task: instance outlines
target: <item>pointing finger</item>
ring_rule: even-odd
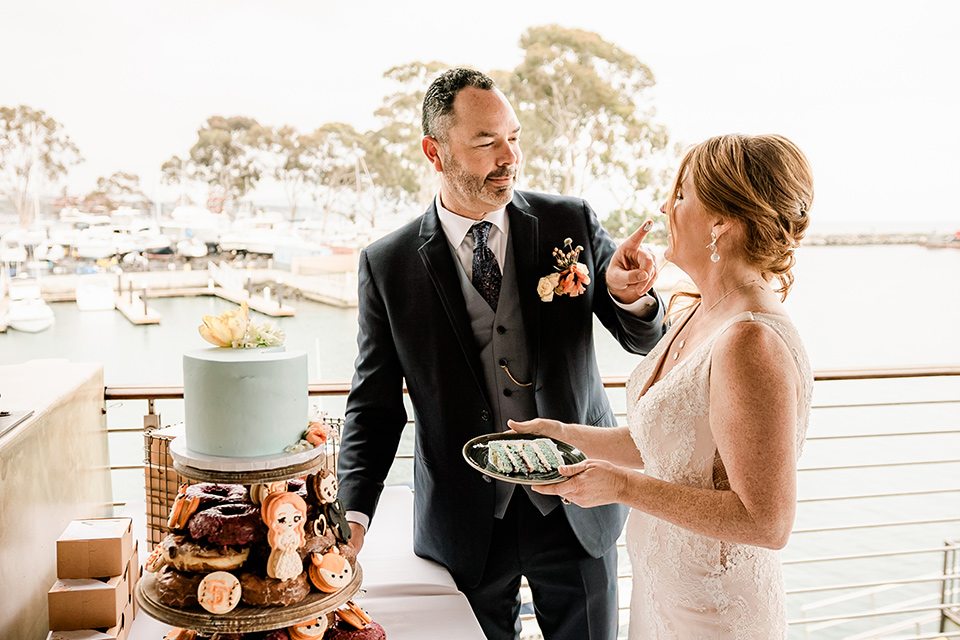
[[[652,228],[653,224],[653,220],[648,220],[628,238],[623,243],[628,249],[638,249],[648,233]]]

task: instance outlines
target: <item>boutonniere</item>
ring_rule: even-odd
[[[582,250],[583,246],[572,247],[572,240],[568,237],[564,242],[564,249],[554,248],[553,255],[557,262],[555,272],[541,278],[538,284],[538,294],[543,302],[549,302],[553,300],[554,295],[567,295],[575,297],[585,292],[586,286],[591,283],[588,267],[578,261],[579,254]]]

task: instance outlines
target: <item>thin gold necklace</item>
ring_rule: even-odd
[[[717,306],[727,297],[737,291],[760,281],[759,277],[744,283],[732,289],[723,295],[705,311],[701,318],[705,318]],[[679,355],[685,344],[685,339],[681,339],[673,356],[674,360],[678,359]]]

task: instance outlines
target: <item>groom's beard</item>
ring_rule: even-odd
[[[462,202],[481,202],[490,206],[494,209],[499,209],[511,201],[516,182],[517,166],[503,167],[484,176],[469,172],[462,167],[451,153],[444,166],[444,174],[450,187],[454,192],[458,200]],[[487,182],[487,178],[501,178],[508,177],[513,178],[512,182],[506,187],[495,186]]]

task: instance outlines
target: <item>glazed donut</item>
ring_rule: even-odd
[[[198,540],[205,538],[211,545],[242,546],[264,539],[266,533],[266,528],[262,521],[259,507],[248,503],[228,503],[211,507],[195,514],[188,525],[191,537]]]
[[[241,484],[219,484],[207,482],[187,486],[185,493],[187,497],[196,498],[199,502],[198,510],[203,510],[212,506],[246,501],[248,496],[247,489]]]
[[[304,561],[313,553],[317,553],[321,554],[333,547],[336,541],[332,532],[328,528],[322,535],[318,535],[313,525],[317,520],[309,520],[305,528],[305,545],[297,550]]]
[[[324,637],[324,640],[386,640],[386,635],[382,626],[375,622],[369,622],[361,630],[343,621],[338,611],[336,614],[336,623],[329,629]]]
[[[239,576],[241,587],[241,600],[246,604],[257,607],[274,606],[286,606],[298,603],[306,597],[310,590],[306,571],[291,580],[282,581],[264,576],[260,576],[251,572],[246,572]]]
[[[197,594],[199,585],[204,576],[203,574],[187,573],[176,571],[169,566],[165,566],[157,573],[156,584],[158,600],[165,605],[178,608],[187,608],[199,605]]]
[[[168,534],[161,543],[160,548],[164,563],[179,571],[186,572],[197,572],[230,571],[238,568],[246,562],[250,552],[248,548],[242,548],[226,546],[207,546],[178,535]]]

